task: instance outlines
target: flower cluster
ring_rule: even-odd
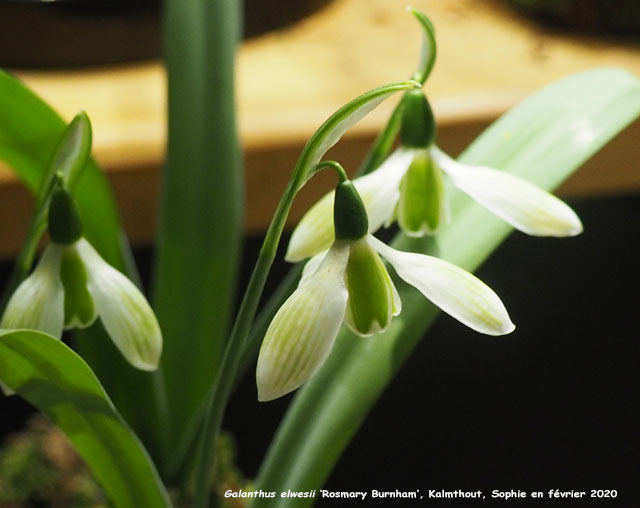
[[[402,130],[401,146],[386,159],[377,170],[367,175],[357,178],[353,182],[361,196],[369,217],[369,232],[373,233],[384,225],[390,225],[396,218],[404,233],[410,236],[421,236],[426,233],[434,233],[448,218],[442,173],[446,173],[453,185],[517,229],[529,235],[565,237],[579,234],[582,230],[582,223],[573,210],[558,198],[528,182],[497,169],[463,164],[450,157],[434,144],[435,128],[430,106],[421,90],[407,93],[404,117],[412,119],[404,123],[416,126],[415,115],[423,119],[420,135],[409,135],[406,130]],[[301,261],[329,247],[334,239],[331,217],[334,196],[332,191],[318,201],[303,217],[293,233],[285,258],[291,262]]]
[[[385,331],[401,309],[401,301],[381,257],[385,258],[400,278],[417,289],[436,306],[465,325],[481,333],[492,335],[508,334],[515,328],[501,300],[488,286],[468,272],[441,259],[425,255],[395,250],[371,235],[381,227],[397,220],[401,229],[411,237],[434,233],[448,219],[443,173],[457,187],[485,207],[520,231],[536,236],[571,236],[582,232],[581,222],[572,209],[559,199],[523,180],[493,168],[464,165],[449,157],[434,144],[435,128],[430,106],[420,90],[406,94],[400,146],[376,171],[352,181],[344,181],[312,207],[294,230],[285,258],[293,262],[309,258],[298,287],[275,315],[267,331],[260,351],[256,375],[259,400],[271,400],[297,389],[320,368],[328,356],[343,321],[358,335],[365,336]]]

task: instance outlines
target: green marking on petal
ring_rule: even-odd
[[[444,185],[441,170],[430,156],[427,150],[417,150],[410,166],[401,183],[400,192],[400,197],[396,211],[399,224],[403,231],[410,236],[421,236],[427,233],[434,233],[446,220],[446,213]]]
[[[64,322],[66,329],[73,328],[84,328],[90,326],[95,320],[97,315],[93,299],[90,294],[87,287],[87,272],[85,266],[74,245],[63,250],[61,263],[60,276],[64,288],[65,296],[64,302],[65,316]]]
[[[398,311],[398,305],[394,297],[393,284],[387,271],[379,256],[368,244],[365,238],[351,244],[349,259],[346,271],[345,281],[349,295],[349,299],[345,319],[348,325],[357,333],[361,335],[369,335],[385,330],[389,324],[394,313]]]

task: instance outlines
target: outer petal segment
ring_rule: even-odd
[[[1,322],[0,327],[15,329],[23,328],[39,330],[58,338],[62,336],[64,321],[64,291],[60,276],[61,257],[64,247],[56,244],[50,244],[45,250],[42,257],[33,273],[21,283],[9,301]]]
[[[142,370],[156,370],[161,355],[162,345],[162,336],[156,317],[146,299],[134,284],[121,273],[106,263],[86,240],[82,239],[75,244],[87,270],[88,281],[87,286],[105,328],[113,341],[126,359],[135,367]]]
[[[296,389],[309,379],[323,364],[330,352],[344,318],[347,301],[347,292],[344,281],[344,274],[348,257],[349,247],[347,243],[340,242],[333,245],[322,262],[313,274],[304,279],[276,314],[267,331],[259,353],[256,375],[259,401],[267,401],[280,397]]]
[[[469,166],[459,163],[437,148],[433,147],[429,150],[434,160],[450,177],[455,185],[485,207],[520,231],[535,236],[574,236],[582,232],[582,223],[573,210],[561,200],[534,185],[507,173],[490,168]]]
[[[399,187],[401,179],[411,163],[414,151],[406,148],[400,148],[390,155],[380,167],[370,174],[354,179],[353,183],[361,197],[368,215],[369,223],[369,232],[375,232],[384,224],[392,214],[399,197]],[[290,240],[285,258],[288,262],[297,262],[310,257],[330,247],[334,239],[333,212],[334,190],[319,200],[303,217],[294,231]]]
[[[367,239],[377,251],[390,262],[400,277],[420,291],[423,295],[444,311],[467,326],[481,333],[492,335],[501,335],[509,333],[515,329],[503,304],[497,295],[484,283],[468,272],[450,263],[434,257],[419,254],[397,251],[371,236]]]

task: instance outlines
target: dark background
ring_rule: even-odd
[[[327,490],[420,490],[483,490],[488,499],[492,490],[576,490],[617,489],[618,497],[612,500],[524,500],[469,502],[450,500],[398,501],[397,505],[496,506],[640,506],[640,417],[637,409],[640,384],[640,277],[638,264],[640,196],[570,202],[586,226],[583,235],[569,239],[533,238],[515,231],[476,274],[500,295],[517,327],[514,333],[502,338],[488,337],[473,332],[447,316],[441,316],[380,399],[330,477]],[[256,472],[266,446],[289,399],[266,404],[255,404],[255,386],[251,375],[232,404],[226,423],[237,435],[240,462],[249,476]],[[392,500],[356,504],[360,506],[390,506]],[[347,500],[317,506],[352,506]]]
[[[563,502],[558,500],[465,501],[455,500],[411,502],[319,502],[317,506],[406,506],[439,505],[453,507],[476,506],[640,506],[640,417],[637,409],[640,384],[640,353],[638,241],[639,196],[570,202],[583,221],[586,231],[578,237],[566,239],[534,238],[515,232],[477,272],[501,297],[518,329],[504,338],[486,337],[471,331],[447,316],[441,316],[373,409],[361,431],[350,444],[325,487],[331,490],[430,490],[483,490],[488,499],[493,489],[527,491],[617,489],[617,499]],[[248,476],[254,476],[290,397],[266,404],[257,403],[253,375],[249,374],[231,403],[225,424],[236,435],[240,465]],[[18,428],[30,410],[18,397],[3,400],[0,422],[3,431]],[[261,240],[249,238],[245,250],[245,278],[250,270]],[[137,253],[144,274],[149,272],[150,252]],[[285,270],[284,262],[276,265],[271,281],[276,281]]]

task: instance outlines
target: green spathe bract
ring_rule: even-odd
[[[411,289],[402,286],[399,290],[403,303],[403,319],[394,321],[387,332],[360,342],[348,331],[343,329],[326,364],[297,396],[278,432],[259,474],[256,487],[266,490],[309,490],[321,486],[340,455],[371,407],[438,313],[435,307],[421,302],[421,297]],[[566,78],[538,92],[510,111],[483,133],[460,158],[464,163],[496,166],[550,189],[562,182],[569,174],[640,114],[640,82],[628,73],[614,69],[598,69]],[[440,257],[472,271],[495,249],[512,229],[459,191],[452,198],[452,220],[438,235],[438,249]],[[310,506],[310,500],[279,499],[270,503],[255,498],[250,506],[276,508]],[[400,235],[393,246],[420,248],[425,253],[431,252],[433,242],[408,242]]]

